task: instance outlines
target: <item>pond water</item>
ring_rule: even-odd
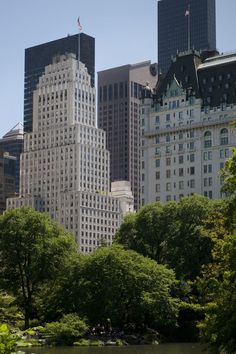
[[[52,348],[48,347],[38,348],[24,349],[23,351],[28,354],[34,353],[35,354],[208,354],[200,344],[192,343],[174,343],[172,344],[163,344],[152,346],[138,346],[116,347],[55,347]]]

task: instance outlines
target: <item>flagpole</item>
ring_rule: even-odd
[[[188,6],[188,17],[187,15],[188,19],[188,51],[190,51],[190,14],[191,16],[190,11],[190,3]]]
[[[80,51],[80,42],[81,38],[80,40],[81,35],[82,27],[80,23],[80,19],[79,16],[77,21],[78,27],[78,67],[79,69],[80,61],[80,56],[81,58]]]

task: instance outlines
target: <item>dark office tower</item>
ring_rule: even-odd
[[[76,54],[76,58],[85,64],[91,77],[91,83],[94,87],[95,65],[95,40],[94,38],[83,33],[79,34],[67,36],[67,37],[25,49],[25,70],[24,93],[24,132],[32,132],[33,116],[33,92],[36,88],[39,79],[43,74],[46,66],[52,63],[53,57],[67,53],[72,53]],[[61,77],[63,83],[63,76],[62,78]]]
[[[156,64],[152,64],[148,61],[132,65],[126,65],[102,71],[98,73],[98,126],[106,131],[107,135],[107,149],[110,151],[111,165],[110,169],[111,173],[111,182],[122,180],[130,181],[134,199],[134,207],[138,210],[139,204],[139,188],[140,174],[139,157],[140,117],[139,113],[140,95],[141,90],[148,82],[151,87],[155,87],[157,80],[157,75]]]
[[[0,214],[2,214],[6,208],[6,199],[15,195],[15,169],[16,157],[10,155],[0,150]]]
[[[15,193],[19,193],[19,189],[20,169],[20,155],[23,151],[24,142],[24,138],[23,125],[20,122],[16,125],[0,139],[0,150],[1,150],[8,153],[16,158],[15,165]]]
[[[158,5],[158,61],[159,71],[164,74],[167,72],[171,62],[171,57],[176,55],[177,52],[187,51],[188,49],[205,50],[216,50],[216,17],[215,0],[159,0]]]

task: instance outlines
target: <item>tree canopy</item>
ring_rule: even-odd
[[[135,214],[127,216],[116,234],[115,242],[123,244],[125,248],[134,250],[157,261],[159,263],[166,264],[170,267],[175,270],[177,277],[183,279],[194,279],[200,272],[202,265],[210,261],[211,255],[211,240],[206,235],[202,236],[201,228],[212,206],[208,198],[197,196],[185,197],[179,203],[173,202],[168,202],[164,204],[158,203],[147,205],[142,208]]]
[[[25,317],[25,326],[29,326],[29,319],[37,316],[37,310],[34,303],[35,297],[43,282],[54,278],[58,275],[72,255],[76,253],[76,245],[73,237],[66,232],[63,228],[51,220],[47,214],[43,214],[29,208],[20,208],[22,209],[8,210],[0,218],[0,284],[3,289],[12,293],[16,298],[18,306],[23,310]]]

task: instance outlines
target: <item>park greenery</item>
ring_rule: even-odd
[[[127,215],[117,233],[112,247],[104,245],[91,254],[84,255],[77,252],[77,245],[73,237],[47,215],[28,208],[6,211],[0,218],[0,324],[0,353],[6,354],[12,352],[21,338],[25,337],[33,344],[37,337],[43,342],[56,344],[83,345],[113,338],[118,343],[129,342],[129,338],[142,338],[139,343],[145,343],[145,338],[149,338],[151,342],[158,340],[201,340],[208,344],[213,353],[236,353],[236,240],[235,233],[236,211],[236,150],[226,164],[223,174],[225,178],[224,190],[228,193],[227,198],[214,201],[196,195],[183,198],[180,202],[154,203],[143,207],[137,213]]]

